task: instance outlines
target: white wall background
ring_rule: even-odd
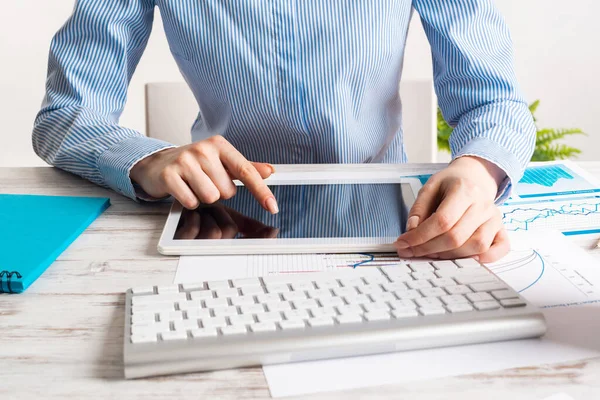
[[[596,115],[600,109],[600,32],[600,24],[596,21],[600,12],[600,2],[595,0],[496,0],[511,29],[515,45],[517,70],[524,92],[529,100],[541,98],[542,103],[538,113],[540,125],[552,127],[580,127],[590,135],[573,139],[570,143],[584,149],[581,160],[600,160],[600,119]],[[69,15],[73,4],[73,0],[20,0],[3,2],[0,18],[0,166],[43,165],[31,148],[31,127],[43,96],[49,43],[53,34],[64,22]],[[131,84],[128,103],[121,120],[122,124],[143,132],[145,128],[143,85],[151,81],[180,81],[181,77],[170,55],[158,15],[150,43]],[[431,62],[426,40],[419,24],[415,23],[411,32],[405,66],[405,79],[431,78]]]

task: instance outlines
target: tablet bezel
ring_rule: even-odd
[[[173,239],[180,219],[183,208],[179,202],[174,201],[159,241],[158,250],[163,255],[221,255],[244,254],[282,254],[305,253],[345,253],[368,252],[396,252],[392,244],[398,238],[377,237],[367,238],[363,237],[339,238],[255,239],[229,239],[177,240]],[[411,207],[421,186],[419,179],[411,177],[403,177],[393,171],[382,171],[376,172],[344,174],[339,171],[309,171],[305,172],[288,172],[276,173],[266,180],[268,185],[306,185],[349,184],[408,184],[412,191],[412,199],[405,199],[407,208]],[[234,181],[237,186],[242,186],[241,182]]]

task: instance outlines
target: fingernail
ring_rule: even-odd
[[[410,216],[412,217],[408,218],[406,226],[406,230],[409,231],[416,228],[418,226],[419,222],[419,216]]]
[[[397,240],[395,243],[395,247],[399,250],[405,249],[410,247],[408,243],[405,241],[401,240]]]
[[[479,261],[480,259],[478,255],[476,255],[472,257],[474,260]]]
[[[398,252],[399,257],[404,258],[411,258],[414,256],[414,252],[411,248],[408,248],[404,249],[398,249],[397,254]]]
[[[438,259],[440,258],[439,254],[432,254],[427,257],[434,259]]]
[[[278,205],[274,197],[269,197],[266,201],[266,208],[273,214],[277,214],[279,211]]]
[[[271,169],[271,173],[275,173],[276,171],[275,167],[271,164],[267,164],[270,168]]]

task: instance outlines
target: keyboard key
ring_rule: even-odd
[[[244,314],[257,314],[262,313],[266,310],[262,304],[253,304],[251,305],[244,305],[240,306],[241,313]]]
[[[313,318],[328,317],[332,317],[337,315],[337,314],[336,310],[332,307],[322,307],[320,308],[316,308],[310,309],[310,312]]]
[[[434,308],[442,307],[442,303],[438,298],[434,298],[428,297],[430,298],[420,298],[415,300],[415,302],[418,306],[423,307],[436,307]]]
[[[179,293],[179,285],[171,285],[167,286],[158,286],[157,289],[157,293],[160,294],[166,294]]]
[[[306,291],[307,295],[311,298],[315,299],[327,297],[331,297],[332,295],[331,291],[328,289],[312,289],[314,290],[310,290]]]
[[[421,307],[418,309],[421,314],[425,316],[432,315],[438,315],[445,314],[446,312],[445,308],[439,307]]]
[[[486,310],[491,310],[500,308],[500,304],[497,301],[494,300],[490,301],[477,302],[473,303],[473,305],[476,309],[481,311]]]
[[[392,293],[388,292],[384,292],[382,293],[374,293],[369,295],[373,302],[385,302],[396,301],[396,298]]]
[[[479,262],[472,258],[466,258],[462,259],[457,259],[453,261],[460,267],[463,268],[482,268],[482,266]]]
[[[174,303],[180,301],[186,301],[187,297],[186,293],[170,293],[166,294],[162,294],[141,296],[132,296],[132,306],[143,305],[152,305],[160,303]]]
[[[441,296],[446,295],[446,291],[441,288],[437,287],[433,287],[435,288],[425,288],[420,290],[421,294],[426,297],[437,297]]]
[[[291,291],[286,293],[282,293],[282,295],[283,299],[288,301],[305,299],[307,298],[306,294],[302,291]]]
[[[416,308],[416,304],[411,300],[407,299],[403,300],[398,300],[390,302],[390,306],[394,309],[403,309],[410,308],[414,309]]]
[[[174,323],[174,327],[176,331],[185,331],[193,329],[198,329],[199,325],[198,321],[195,319],[193,320],[183,320],[175,321]]]
[[[182,289],[185,291],[193,291],[202,290],[206,289],[206,286],[204,282],[198,282],[194,283],[185,283],[181,284]]]
[[[233,325],[229,326],[226,326],[221,328],[221,333],[225,336],[229,336],[246,334],[247,330],[245,326],[243,325]]]
[[[318,299],[318,301],[322,307],[328,307],[341,306],[345,304],[341,297],[326,297],[324,298]]]
[[[194,319],[210,317],[211,316],[210,311],[211,310],[205,309],[191,309],[193,310],[188,310],[186,311],[186,315],[188,319]]]
[[[131,343],[136,344],[157,342],[157,335],[155,334],[142,334],[138,335],[133,335],[130,337]]]
[[[285,319],[289,320],[300,319],[308,319],[309,315],[307,310],[290,310],[288,311],[284,311],[284,315]]]
[[[229,305],[227,299],[223,298],[213,298],[211,299],[206,299],[204,302],[206,308],[212,308],[228,306]]]
[[[442,260],[440,261],[433,261],[432,264],[434,266],[436,270],[458,270],[458,266],[452,261],[448,260]]]
[[[231,287],[228,280],[223,280],[225,281],[211,281],[207,282],[207,284],[208,288],[212,290],[223,289],[227,289]]]
[[[421,298],[422,296],[419,291],[415,290],[403,290],[401,291],[395,291],[394,293],[396,297],[403,300],[406,299],[414,299]]]
[[[336,321],[340,324],[363,323],[363,318],[358,314],[350,314],[346,313],[335,317]]]
[[[390,276],[389,277],[390,282],[397,283],[412,281],[413,279],[413,277],[409,274],[396,274],[398,275]]]
[[[385,266],[381,268],[385,274],[389,277],[390,276],[396,276],[399,274],[408,274],[412,272],[412,271],[407,265],[403,263],[398,263],[400,264],[397,264]]]
[[[232,282],[234,287],[240,288],[252,286],[255,287],[259,286],[260,288],[261,284],[258,278],[245,278],[243,279],[234,279]]]
[[[307,299],[305,300],[297,300],[292,302],[295,308],[298,309],[305,309],[314,308],[318,307],[318,304],[316,300],[312,299]]]
[[[281,314],[278,312],[266,312],[264,313],[258,314],[256,315],[258,322],[272,322],[281,321],[282,319]]]
[[[434,271],[434,267],[428,262],[410,262],[409,265],[413,272],[432,272]]]
[[[242,295],[248,296],[264,294],[264,290],[262,287],[258,286],[247,286],[241,288]]]
[[[362,278],[358,277],[356,277],[352,278],[340,279],[340,281],[343,285],[345,287],[359,287],[365,284],[365,283]]]
[[[363,294],[368,294],[381,293],[383,292],[383,288],[378,284],[369,284],[371,285],[367,285],[359,287],[358,290]]]
[[[313,327],[331,326],[335,324],[333,318],[329,317],[321,317],[319,318],[312,318],[308,320],[308,324]]]
[[[362,294],[358,295],[349,297],[344,297],[344,300],[349,304],[366,304],[371,302],[370,298],[366,295]]]
[[[374,311],[365,313],[364,316],[367,321],[379,321],[388,320],[391,318],[389,312],[381,310],[377,310],[379,311]]]
[[[252,324],[256,321],[252,315],[245,314],[243,315],[237,315],[231,316],[229,317],[229,321],[231,325],[247,325]]]
[[[395,282],[391,283],[383,284],[382,286],[385,291],[392,292],[399,290],[408,290],[408,288],[405,283],[401,282]]]
[[[367,285],[377,285],[387,283],[389,283],[389,281],[385,275],[377,275],[367,276],[363,278]]]
[[[447,305],[456,304],[468,304],[469,302],[465,296],[458,294],[454,295],[449,295],[441,296],[440,299],[443,303]]]
[[[343,305],[345,306],[340,306],[336,307],[336,311],[337,310],[339,314],[353,314],[362,315],[364,312],[363,308],[359,305]]]
[[[175,303],[160,303],[153,305],[143,305],[133,306],[131,309],[132,316],[139,313],[150,312],[157,313],[164,312],[175,311]]]
[[[162,321],[169,321],[182,320],[183,318],[183,312],[181,311],[172,311],[168,312],[163,312],[159,313],[159,320]]]
[[[280,311],[289,310],[292,308],[290,303],[286,301],[282,301],[278,302],[272,302],[266,303],[266,308],[270,311]]]
[[[192,300],[202,300],[209,299],[213,298],[213,294],[212,291],[208,290],[201,290],[199,291],[194,291],[190,292],[190,296]]]
[[[417,289],[430,288],[432,287],[431,283],[427,280],[416,280],[412,281],[406,282],[407,286],[411,289]]]
[[[500,282],[494,282],[490,283],[478,283],[469,285],[472,290],[478,292],[487,292],[506,289],[510,289],[504,283]]]
[[[466,297],[472,302],[478,302],[494,300],[493,297],[489,294],[485,292],[480,292],[476,293],[472,293],[466,294]]]
[[[455,286],[451,286],[445,287],[445,290],[450,294],[463,294],[472,293],[471,289],[467,286],[463,285],[453,285]]]
[[[152,323],[156,321],[156,316],[154,312],[149,311],[145,311],[145,312],[135,314],[131,316],[131,320],[132,324],[148,323]]]
[[[268,286],[267,285],[267,289],[268,293],[281,293],[290,291],[290,289],[288,285],[286,284],[272,284]]]
[[[514,290],[508,289],[506,290],[502,290],[492,291],[491,294],[495,299],[499,300],[515,298],[518,298],[519,296]]]
[[[272,332],[277,330],[275,323],[271,322],[264,322],[262,323],[257,323],[250,325],[250,329],[251,331],[256,333],[265,332]]]
[[[358,291],[353,287],[342,287],[340,288],[336,288],[332,289],[332,291],[334,295],[339,297],[348,296],[353,296],[358,294]]]
[[[504,307],[510,308],[513,307],[518,307],[525,306],[526,302],[519,298],[515,298],[517,299],[506,299],[500,300],[500,304]]]
[[[161,333],[162,340],[167,341],[184,340],[188,339],[188,337],[187,332],[183,331],[168,331],[170,332],[165,332]]]
[[[191,334],[193,338],[199,338],[216,337],[218,334],[216,329],[214,328],[202,328],[200,329],[193,330],[192,329]]]
[[[306,325],[304,321],[300,320],[287,320],[279,322],[279,326],[280,326],[282,330],[290,330],[305,329]]]
[[[434,279],[431,279],[430,282],[436,287],[440,287],[455,286],[456,282],[451,278],[438,278]]]
[[[237,297],[231,298],[231,303],[236,306],[249,305],[255,304],[254,296],[239,296]]]
[[[319,281],[315,282],[315,286],[319,289],[328,289],[339,288],[340,286],[338,281],[333,279],[331,279],[327,280]]]
[[[281,302],[281,296],[277,293],[270,293],[268,294],[260,294],[256,296],[257,301],[260,303],[265,303],[263,304],[270,303]]]
[[[387,312],[390,308],[390,307],[387,303],[381,302],[372,302],[374,303],[370,303],[363,305],[364,309],[368,312],[382,311],[386,311]]]
[[[302,282],[292,283],[291,286],[294,291],[304,291],[316,289],[313,283],[308,281],[305,282]]]
[[[142,335],[140,336],[155,334],[164,331],[170,331],[170,322],[156,322],[151,324],[139,324],[131,326],[131,334],[134,335]]]
[[[132,294],[134,295],[153,294],[154,294],[154,287],[152,286],[148,286],[146,287],[140,287],[132,288]]]
[[[227,326],[227,323],[225,317],[208,317],[210,318],[205,318],[201,319],[201,323],[203,328],[217,328]]]
[[[391,314],[394,318],[399,319],[414,317],[418,317],[420,315],[419,314],[416,308],[400,308],[392,311]]]
[[[459,284],[466,285],[488,282],[497,282],[498,280],[495,276],[491,274],[486,274],[488,275],[472,276],[459,276],[455,277],[455,279]]]
[[[413,280],[424,280],[437,279],[437,276],[432,272],[416,272],[412,273]]]
[[[219,289],[215,290],[215,294],[217,298],[222,298],[235,297],[239,296],[239,293],[237,288],[233,288],[229,289]]]
[[[226,306],[224,307],[217,307],[213,309],[213,312],[215,316],[221,316],[226,317],[231,316],[238,315],[237,307],[233,306]]]
[[[452,313],[457,313],[464,312],[473,311],[473,307],[468,303],[452,303],[454,304],[449,304],[445,307]]]
[[[182,310],[202,309],[202,304],[201,300],[190,300],[183,302],[179,302],[179,309]]]

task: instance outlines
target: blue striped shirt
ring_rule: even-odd
[[[138,160],[172,145],[118,125],[118,121],[126,100],[127,87],[147,43],[151,31],[155,10],[158,6],[172,54],[198,102],[199,113],[192,127],[192,139],[221,133],[250,160],[274,163],[402,163],[407,161],[403,146],[402,117],[399,89],[407,34],[413,10],[418,11],[432,48],[435,88],[444,117],[455,128],[450,141],[453,157],[472,154],[486,159],[501,167],[512,181],[519,180],[534,148],[535,126],[515,80],[510,35],[492,0],[161,0],[96,1],[77,0],[72,15],[51,41],[46,97],[34,125],[33,146],[38,155],[50,163],[135,199],[135,192],[128,172]]]

